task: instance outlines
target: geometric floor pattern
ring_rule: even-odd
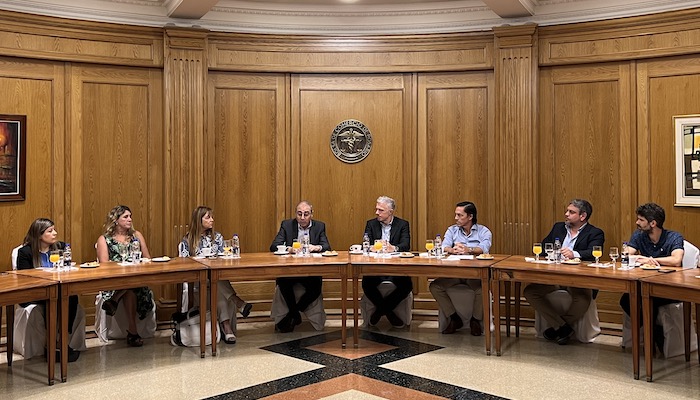
[[[357,399],[363,396],[385,398],[385,393],[391,393],[392,398],[415,399],[502,399],[502,398],[462,387],[452,385],[384,368],[382,365],[441,349],[442,347],[382,334],[378,332],[360,330],[360,337],[363,354],[359,355],[350,351],[348,356],[341,355],[340,348],[340,330],[263,347],[267,351],[322,365],[320,368],[295,375],[215,396],[209,399],[216,400],[241,399],[303,399],[307,400],[325,398],[350,391],[356,392]]]

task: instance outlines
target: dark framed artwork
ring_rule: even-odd
[[[0,114],[0,201],[18,201],[25,200],[26,154],[26,116],[14,115],[6,115]]]

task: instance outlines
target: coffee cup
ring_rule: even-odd
[[[201,249],[201,256],[206,257],[208,257],[212,255],[211,253],[211,249],[210,247],[206,247]]]
[[[362,245],[360,244],[354,244],[350,246],[350,251],[353,252],[361,252],[362,250]]]
[[[637,265],[637,261],[638,257],[637,255],[630,255],[629,258],[629,267],[634,267]]]
[[[277,252],[280,253],[286,253],[287,251],[287,246],[285,245],[278,245],[277,248]]]

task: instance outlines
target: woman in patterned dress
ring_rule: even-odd
[[[133,241],[138,241],[143,257],[150,258],[150,254],[145,240],[142,234],[134,229],[132,225],[132,213],[128,206],[119,205],[110,210],[103,228],[103,234],[97,239],[97,253],[99,262],[113,261],[120,262],[125,262],[120,253],[120,248],[124,246],[129,247]],[[137,329],[136,318],[144,319],[153,306],[153,298],[151,290],[147,287],[136,288],[102,292],[103,300],[102,308],[109,315],[114,315],[120,303],[124,306],[128,317],[127,344],[133,347],[139,347],[143,345],[143,340],[139,335]]]

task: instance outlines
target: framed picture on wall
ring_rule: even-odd
[[[4,115],[0,114],[0,201],[18,201],[25,200],[26,154],[26,116],[12,115]]]
[[[676,206],[689,206],[700,207],[700,114],[696,115],[673,116],[675,138],[676,176]]]

